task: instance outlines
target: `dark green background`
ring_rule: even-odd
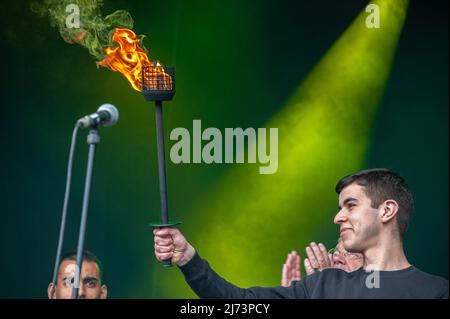
[[[39,19],[31,13],[27,2],[11,1],[3,4],[0,15],[2,48],[1,185],[1,223],[0,298],[44,298],[53,267],[65,181],[66,164],[71,131],[76,119],[95,110],[101,103],[110,102],[120,108],[121,120],[115,128],[101,130],[102,141],[98,150],[86,242],[86,246],[100,257],[105,266],[105,276],[111,298],[138,298],[171,297],[167,290],[159,291],[154,284],[162,276],[180,276],[175,271],[162,272],[153,255],[152,235],[147,223],[158,218],[159,202],[153,108],[116,73],[97,68],[85,49],[65,43],[45,19]],[[177,92],[174,101],[165,105],[166,132],[175,127],[191,127],[193,119],[201,119],[204,127],[261,127],[275,114],[318,61],[364,8],[367,1],[109,1],[102,10],[106,14],[118,9],[129,10],[135,21],[135,32],[148,35],[145,43],[152,58],[177,68]],[[416,212],[404,244],[410,262],[425,271],[448,278],[448,2],[411,0],[389,81],[372,128],[364,167],[388,167],[401,173],[408,181],[415,196]],[[187,208],[208,200],[208,192],[233,165],[176,165],[168,163],[168,178],[171,213],[174,218],[183,220],[186,234],[195,233],[197,227],[208,228],[208,215],[203,216],[202,225],[189,224],[191,212]],[[74,175],[65,248],[74,249],[77,238],[87,151],[84,132],[80,135],[75,161]],[[337,230],[329,219],[318,226],[318,237],[331,247]],[[294,247],[287,245],[279,248],[282,254],[294,248],[302,251],[306,242]],[[242,267],[257,267],[261,261],[245,260]],[[277,284],[280,278],[265,279],[261,281]],[[186,290],[181,276],[177,285]]]

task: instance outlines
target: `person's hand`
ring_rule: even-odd
[[[292,252],[288,254],[285,264],[284,265],[283,264],[281,285],[285,287],[289,287],[291,285],[292,281],[297,281],[301,279],[300,266],[300,257],[297,253],[296,251],[292,251]]]
[[[191,260],[195,253],[195,249],[189,244],[185,238],[178,229],[169,227],[164,228],[158,228],[153,230],[154,236],[154,242],[155,254],[156,258],[160,261],[167,260],[171,260],[179,266],[183,266],[184,265]]]
[[[312,274],[317,270],[322,270],[327,268],[331,268],[333,264],[332,259],[332,255],[328,253],[326,247],[322,244],[317,245],[317,244],[313,242],[308,246],[306,248],[306,253],[308,257],[304,261],[305,269],[308,275]]]

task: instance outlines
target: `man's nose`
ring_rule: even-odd
[[[78,290],[78,298],[80,299],[85,298],[85,290],[84,285],[81,281],[80,284],[80,286]]]
[[[339,225],[339,224],[344,222],[346,217],[345,216],[341,209],[336,215],[334,219],[334,224]]]
[[[340,253],[334,253],[333,256],[333,264],[346,264],[346,262],[345,257],[344,259]]]

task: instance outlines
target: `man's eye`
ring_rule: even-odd
[[[72,286],[74,282],[74,278],[72,277],[68,277],[70,278],[65,278],[63,282],[64,282],[64,286],[66,287],[70,287]]]
[[[87,287],[92,288],[96,287],[96,282],[94,281],[89,281],[86,283]]]

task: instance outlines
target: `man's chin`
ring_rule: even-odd
[[[354,240],[351,239],[347,237],[346,239],[342,238],[343,245],[346,251],[349,252],[357,252],[355,251],[357,244],[356,246]]]

